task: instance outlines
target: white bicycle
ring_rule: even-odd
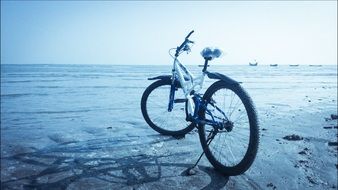
[[[156,80],[144,91],[141,102],[141,108],[144,119],[154,130],[164,135],[182,136],[197,127],[203,151],[201,158],[204,152],[209,161],[217,170],[226,175],[238,175],[243,173],[252,165],[257,153],[259,141],[259,129],[257,117],[255,109],[251,99],[244,89],[241,87],[240,83],[222,74],[214,72],[207,71],[209,61],[219,57],[222,53],[220,49],[206,48],[202,50],[201,54],[205,60],[201,74],[197,77],[193,76],[183,64],[179,62],[178,58],[181,53],[186,51],[190,52],[190,45],[195,43],[188,38],[195,31],[191,31],[180,46],[176,48],[175,54],[171,55],[174,59],[174,61],[171,75],[165,75],[149,78],[149,80]],[[200,94],[206,76],[211,79],[217,79],[207,90],[204,95]]]

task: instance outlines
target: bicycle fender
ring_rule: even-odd
[[[214,72],[208,72],[206,73],[208,77],[208,78],[212,79],[216,79],[221,80],[229,84],[239,84],[242,82],[237,82],[237,81],[227,76],[220,73]]]
[[[171,80],[172,75],[161,75],[159,76],[148,78],[148,80],[158,80],[156,79],[165,80]]]

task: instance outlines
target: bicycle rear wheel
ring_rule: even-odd
[[[183,135],[191,131],[195,126],[190,122],[186,121],[186,107],[187,109],[186,100],[183,91],[179,83],[176,84],[175,89],[175,95],[173,109],[169,113],[168,109],[169,97],[171,85],[171,80],[158,80],[153,83],[147,88],[143,94],[141,101],[141,108],[143,116],[148,125],[156,131],[164,135]]]
[[[212,114],[215,120],[221,122],[230,121],[231,124],[223,129],[219,129],[207,124],[198,126],[201,144],[206,156],[215,169],[226,175],[230,175],[230,176],[242,174],[251,166],[256,156],[259,142],[259,130],[256,112],[250,97],[239,84],[231,85],[221,81],[217,81],[208,88],[203,98],[207,103],[207,108]],[[203,110],[199,113],[201,118],[212,120],[211,116],[207,111]],[[222,110],[222,114],[219,110]]]

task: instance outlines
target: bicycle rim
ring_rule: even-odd
[[[230,132],[226,129],[216,129],[210,125],[204,125],[203,128],[204,139],[207,140],[211,133],[217,131],[216,135],[210,140],[208,148],[208,152],[209,156],[213,162],[217,162],[221,165],[229,168],[238,166],[242,161],[246,155],[249,148],[250,138],[250,124],[248,114],[244,104],[240,97],[232,90],[224,87],[219,87],[211,94],[207,100],[209,102],[213,102],[213,104],[222,110],[229,121],[233,122],[233,127]],[[208,103],[207,107],[212,113],[216,121],[221,121],[226,119],[222,113],[218,111],[215,107]],[[204,117],[211,120],[212,118],[209,114],[205,113]]]
[[[173,135],[180,134],[188,132],[186,128],[191,128],[191,122],[186,122],[186,100],[182,89],[176,87],[175,91],[175,95],[173,109],[169,113],[168,108],[169,99],[170,87],[171,89],[170,83],[163,83],[151,91],[147,98],[146,105],[146,111],[150,121],[151,126],[160,133]]]

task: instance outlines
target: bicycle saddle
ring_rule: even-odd
[[[204,57],[204,59],[212,60],[212,59],[220,57],[222,55],[222,51],[220,49],[216,48],[207,47],[203,49],[201,53],[202,57]]]

